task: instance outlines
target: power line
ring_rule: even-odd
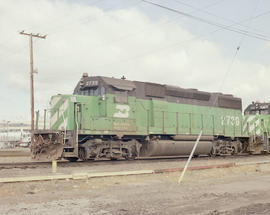
[[[20,49],[19,49],[14,53],[12,53],[9,55],[1,58],[2,61],[4,61],[9,58],[8,57],[17,55],[18,54],[26,48],[28,46],[25,46]],[[270,11],[266,11],[253,17],[253,19],[256,19],[263,16],[270,14]],[[214,3],[209,5],[209,7],[213,6],[225,0],[219,0],[215,2]],[[121,41],[119,40],[127,38],[133,35],[131,34],[124,36],[119,39],[118,41]],[[250,20],[251,19],[247,19],[239,22],[235,22],[235,24],[243,23]],[[138,34],[143,31],[148,29],[144,29],[141,31],[139,31],[134,34]],[[60,31],[55,31],[50,33],[51,34],[53,34]],[[218,29],[215,31],[214,32],[222,30],[223,29]],[[110,42],[115,42],[118,40],[114,40]],[[229,25],[228,27],[235,26],[233,25]],[[106,9],[109,9],[113,7],[110,7]],[[167,21],[163,23],[168,23],[168,21]],[[60,26],[58,26],[57,28],[58,30]],[[103,1],[105,0],[101,0],[98,2]],[[101,46],[103,45],[100,45],[97,47]],[[54,18],[52,21],[55,20]],[[208,8],[208,6],[205,7]],[[33,41],[34,43],[36,42],[34,41]],[[96,1],[95,3],[97,3]],[[191,12],[193,12],[192,10]],[[140,1],[141,3],[141,0]]]
[[[110,43],[114,43],[119,41],[123,42],[122,41],[133,36],[138,35],[143,32],[146,31],[150,30],[148,29],[150,28],[146,27],[134,33],[127,34],[119,37],[119,38],[114,40],[108,41]],[[179,18],[179,14],[177,14],[173,19],[162,21],[154,25],[157,26],[163,24],[169,23],[174,21],[175,19]],[[218,0],[213,3],[207,5],[203,8],[206,9],[212,7],[226,0]],[[105,41],[106,44],[103,43],[93,47],[92,45],[91,49],[95,48],[95,49],[103,47],[108,45],[109,44]],[[133,6],[138,4],[141,1],[137,1]],[[194,12],[198,10],[196,9],[192,11],[190,12]],[[181,16],[180,18],[184,17],[185,16]]]
[[[224,30],[224,29],[219,27],[218,29],[214,30],[209,32],[204,35],[201,35],[197,37],[195,36],[193,36],[193,38],[186,40],[181,41],[176,43],[173,43],[168,46],[164,46],[156,49],[153,49],[149,51],[139,55],[134,56],[131,58],[127,58],[118,60],[115,62],[109,63],[105,65],[104,64],[101,68],[105,67],[106,68],[116,63],[131,61],[142,57],[147,55],[151,55],[152,53],[156,53],[172,47],[175,47],[179,45],[184,44],[186,45],[187,43],[191,42],[207,37],[208,35],[212,35],[216,33],[217,32]],[[268,11],[257,15],[252,18],[248,18],[240,21],[236,23],[239,24],[244,23],[248,21],[253,20],[257,18],[267,14],[270,13],[270,11]],[[237,24],[232,24],[228,26],[231,27]]]
[[[242,35],[242,37],[240,39],[237,47],[231,61],[227,70],[225,73],[220,86],[219,91],[221,91],[226,79],[228,75],[231,71],[234,63],[237,57],[237,53],[238,54],[244,40],[245,35]],[[253,15],[256,11],[260,2],[260,0],[259,0],[257,4],[256,5],[256,6],[252,12],[251,16],[249,17],[251,18],[248,24],[248,26],[250,26],[253,19],[252,20],[253,16]],[[213,104],[215,105],[217,101],[218,97],[215,98],[217,99],[215,99]]]
[[[257,9],[261,1],[262,0],[258,0],[256,6],[252,12],[250,18],[248,25],[248,29],[250,27],[253,20],[253,18],[252,20],[253,16]],[[238,49],[238,51],[241,47],[244,41],[245,36],[243,34],[242,37],[239,42]]]
[[[142,1],[149,4],[159,7],[166,10],[172,11],[172,12],[180,14],[198,21],[201,22],[214,26],[222,28],[226,30],[241,34],[258,39],[266,41],[270,41],[270,39],[265,36],[264,37],[259,35],[253,34],[251,34],[248,32],[247,31],[235,28],[234,29],[229,27],[229,26],[224,25],[210,21],[207,20],[199,17],[194,16],[190,14],[165,6],[149,1],[145,0],[140,0]]]
[[[109,41],[108,40],[109,44],[110,44],[110,43],[114,43],[120,41],[122,42],[124,40],[131,37],[138,35],[143,32],[147,31],[150,29],[147,27],[145,27],[134,33],[126,34],[122,36],[121,36],[117,39]],[[162,24],[166,24],[172,22],[177,19],[179,18],[179,14],[177,15],[171,19],[159,22],[160,23],[155,24],[155,26],[157,26]],[[223,1],[226,1],[224,0],[219,0],[215,2],[206,6],[206,7],[203,8],[205,9],[211,7],[218,4]],[[100,48],[105,46],[108,45],[108,43],[105,41],[106,44],[101,44],[90,48]],[[198,10],[196,9],[194,10],[190,12],[194,12]],[[182,17],[184,17],[183,15]]]
[[[232,23],[238,25],[249,29],[249,26],[243,25],[238,23],[231,19],[225,18],[212,13],[208,11],[206,11],[202,9],[195,7],[194,6],[178,0],[174,0],[176,3],[184,5],[191,8],[196,9],[196,10],[214,17],[219,18]],[[257,35],[265,37],[264,36],[263,34],[258,34],[257,32]],[[259,30],[257,29],[253,29],[257,31]]]

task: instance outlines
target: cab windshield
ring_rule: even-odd
[[[97,87],[93,88],[86,88],[82,89],[79,91],[79,95],[94,96],[101,96],[105,95],[105,88],[103,87]]]

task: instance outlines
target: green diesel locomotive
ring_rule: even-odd
[[[270,121],[268,117],[258,118],[264,120],[263,124],[258,124],[254,132],[251,132],[252,121],[249,117],[260,116],[247,111],[245,116],[242,115],[242,99],[227,94],[203,92],[196,89],[186,89],[174,86],[145,82],[134,81],[98,76],[90,77],[85,73],[75,88],[73,95],[56,95],[51,98],[51,115],[50,130],[35,130],[35,140],[31,147],[33,158],[46,158],[53,159],[64,158],[71,161],[93,159],[133,159],[137,157],[174,156],[186,155],[190,153],[198,134],[203,131],[200,141],[194,155],[227,155],[243,153],[260,153],[269,151],[268,137]],[[257,127],[263,127],[259,134]]]

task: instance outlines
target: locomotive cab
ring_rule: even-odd
[[[267,103],[253,102],[245,109],[244,113],[243,126],[243,132],[249,136],[250,136],[249,145],[250,151],[254,151],[256,154],[256,151],[263,152],[269,152],[270,148],[269,142],[270,130],[270,103]]]
[[[248,105],[249,106],[245,109],[244,114],[247,115],[270,115],[270,103],[264,103],[256,102],[252,102],[252,104]]]
[[[244,112],[244,122],[243,120],[244,125],[243,127],[244,133],[246,133],[249,135],[256,135],[261,136],[266,132],[269,136],[270,116],[270,103],[266,103],[252,102],[252,104],[248,105]]]

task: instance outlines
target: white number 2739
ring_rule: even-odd
[[[222,126],[226,125],[239,126],[240,122],[239,117],[237,116],[232,116],[226,115],[228,116],[221,116],[221,124]]]

